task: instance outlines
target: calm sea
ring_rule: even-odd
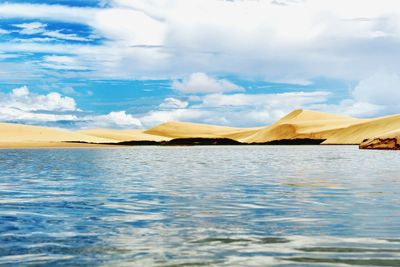
[[[352,146],[266,146],[228,147],[141,147],[106,149],[0,150],[0,265],[7,266],[279,266],[400,266],[400,153],[391,151],[364,151]]]

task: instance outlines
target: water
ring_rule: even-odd
[[[351,146],[251,146],[247,147],[143,147],[99,149],[0,150],[0,265],[8,266],[220,266],[400,266],[400,154],[393,151],[363,151]]]

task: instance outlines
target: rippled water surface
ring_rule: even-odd
[[[361,151],[352,146],[251,146],[247,147],[144,147],[97,149],[0,150],[0,265],[71,266],[229,266],[400,266],[400,154],[392,151]]]

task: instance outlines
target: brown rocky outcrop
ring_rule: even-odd
[[[397,138],[374,138],[370,139],[367,139],[362,142],[359,146],[360,149],[369,149],[388,150],[400,150],[400,145]]]

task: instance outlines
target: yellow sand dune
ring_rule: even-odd
[[[395,115],[374,119],[366,120],[365,122],[353,125],[350,126],[344,129],[339,130],[333,133],[323,144],[360,144],[363,140],[382,136],[390,132],[400,129],[400,115]]]
[[[248,137],[253,135],[264,128],[265,127],[259,127],[257,128],[250,128],[238,130],[237,131],[221,133],[221,137],[228,138],[241,142],[245,142],[244,139],[245,141]]]
[[[104,138],[100,138],[69,131],[57,129],[19,124],[0,123],[0,147],[49,147],[58,146],[62,147],[79,146],[65,143],[63,142],[72,141],[95,143],[111,143],[116,141]]]
[[[234,133],[245,129],[219,126],[182,122],[166,122],[143,132],[147,134],[173,138],[188,138],[193,137],[214,138],[223,137],[225,134]]]
[[[171,138],[163,136],[157,135],[146,134],[143,130],[126,130],[106,129],[93,129],[89,130],[85,130],[79,131],[79,133],[91,136],[109,139],[111,139],[119,142],[124,141],[167,141],[171,139]]]
[[[270,126],[246,129],[217,126],[211,125],[180,122],[172,122],[164,123],[146,131],[143,133],[172,138],[184,138],[195,137],[216,138],[220,137],[229,138],[242,142],[251,143],[262,143],[275,140],[302,138],[326,139],[337,130],[362,122],[366,120],[357,119],[344,116],[325,113],[314,111],[300,109],[292,112]]]
[[[343,120],[347,120],[351,119],[353,120],[355,119],[347,116],[332,114],[316,111],[302,109],[298,109],[291,112],[276,122],[275,124],[293,123],[297,122],[312,121],[323,121],[330,120],[328,121]]]
[[[211,125],[183,122],[167,122],[147,130],[127,130],[105,129],[94,129],[78,131],[82,134],[121,141],[167,141],[176,138],[193,138],[197,137],[208,138],[228,138],[236,140],[241,140],[246,137],[253,134],[262,128],[235,128]]]
[[[364,120],[352,118],[344,116],[300,109],[292,112],[287,115],[270,126],[265,127],[255,132],[254,134],[242,139],[243,142],[254,143],[261,143],[275,140],[303,138],[318,139],[326,139],[336,131],[358,123],[364,122]]]

